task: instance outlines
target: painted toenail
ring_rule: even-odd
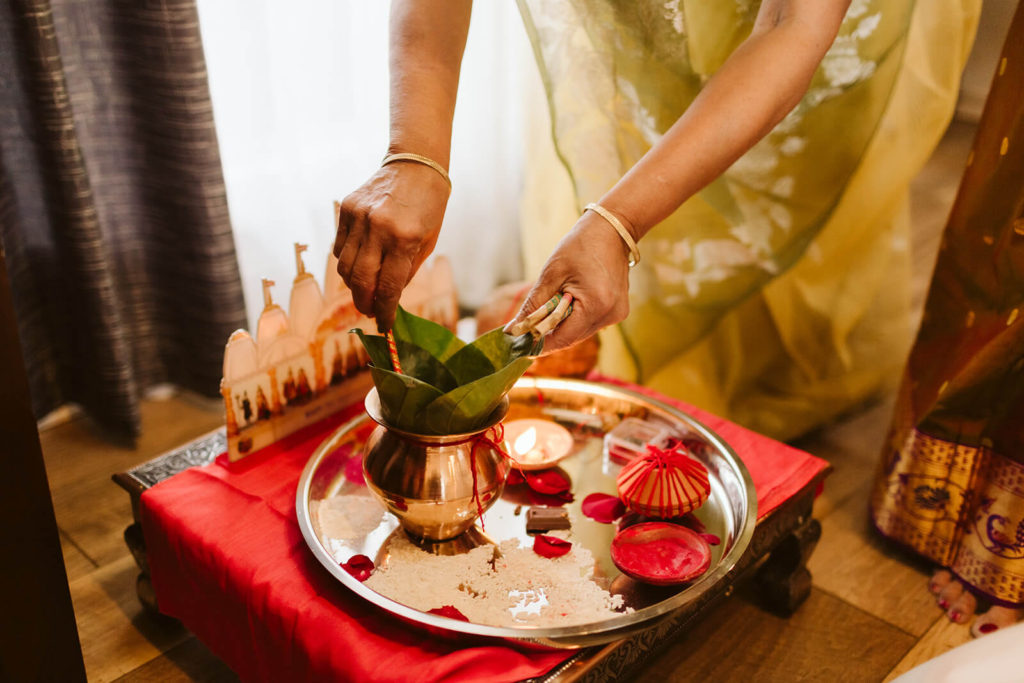
[[[981,624],[978,628],[979,632],[986,634],[990,633],[996,630],[998,630],[999,626],[990,622]]]
[[[942,609],[948,609],[949,605],[949,602],[945,599],[940,599],[938,602],[938,606]]]

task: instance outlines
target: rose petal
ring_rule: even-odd
[[[544,557],[549,558],[559,557],[565,555],[571,551],[572,543],[557,537],[548,535],[539,535],[534,538],[533,551]]]
[[[543,494],[554,495],[569,491],[571,487],[571,483],[567,475],[559,469],[550,469],[546,470],[522,472],[526,482],[531,489]]]
[[[345,465],[345,478],[350,482],[357,485],[361,485],[365,486],[365,482],[361,457],[352,457]]]
[[[525,480],[522,471],[515,468],[512,468],[509,472],[506,479],[506,486],[514,486],[523,483]]]
[[[691,529],[700,534],[705,532],[707,527],[691,512],[678,519],[679,523]]]
[[[581,505],[581,510],[584,515],[601,523],[609,524],[624,515],[626,507],[618,497],[603,493],[592,493],[585,497]]]
[[[368,557],[361,554],[353,555],[347,562],[341,564],[341,567],[351,574],[354,577],[361,582],[369,578],[375,567],[373,561]]]
[[[721,542],[720,538],[717,535],[709,533],[702,533],[698,535],[700,535],[708,544],[712,546],[718,546]]]
[[[428,613],[443,616],[452,619],[468,622],[470,620],[455,607],[450,605],[445,605],[439,608],[435,608],[428,610]]]
[[[573,502],[574,498],[573,493],[566,491],[555,494],[543,494],[528,488],[528,498],[531,505],[541,505],[551,507],[558,507]]]

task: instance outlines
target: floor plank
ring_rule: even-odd
[[[219,409],[180,396],[167,400],[142,402],[143,435],[133,447],[113,445],[83,417],[41,433],[41,441],[46,462],[57,523],[64,537],[97,566],[116,561],[127,554],[121,535],[132,520],[129,498],[110,478],[113,474],[148,460],[219,426],[224,420]]]
[[[239,680],[236,674],[194,637],[188,639],[153,660],[117,679],[117,683],[233,683]]]
[[[824,518],[853,496],[861,494],[863,484],[874,476],[888,429],[894,403],[890,397],[866,407],[861,411],[801,439],[793,445],[828,461],[834,470],[827,478],[821,494],[815,502],[814,516],[820,520]]]
[[[914,637],[817,589],[813,589],[806,603],[788,620],[768,614],[743,597],[732,597],[714,611],[700,627],[683,636],[667,650],[648,662],[639,681],[675,680],[756,681],[760,683],[800,681],[879,681],[905,656],[915,641]]]
[[[953,648],[971,640],[969,629],[970,623],[964,624],[955,624],[947,619],[938,619],[935,623],[889,674],[886,681],[890,680],[939,655]]]
[[[940,615],[926,587],[930,574],[927,565],[917,558],[898,549],[884,539],[873,529],[868,516],[868,494],[871,482],[870,477],[841,505],[822,519],[822,538],[808,564],[814,585],[845,601],[918,637],[922,636]]]
[[[65,534],[61,531],[60,538],[63,558],[68,580],[70,582],[87,575],[96,570],[100,566],[83,553],[81,549]]]
[[[176,622],[152,617],[143,612],[136,595],[135,586],[138,570],[133,558],[126,552],[126,556],[72,582],[70,587],[87,674],[89,682],[103,682],[112,681],[141,666],[183,641],[187,636],[185,629]]]

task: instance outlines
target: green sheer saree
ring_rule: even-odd
[[[908,235],[904,199],[910,179],[924,163],[952,115],[960,73],[977,19],[979,0],[933,0],[916,7],[913,0],[854,0],[839,34],[801,103],[782,123],[719,178],[647,235],[640,246],[643,259],[631,276],[629,319],[603,337],[602,369],[687,400],[776,437],[792,437],[894,383],[910,343]],[[751,31],[758,2],[665,0],[520,0],[519,4],[540,65],[551,112],[555,147],[571,178],[578,208],[597,199],[627,171],[684,111],[705,82]],[[555,241],[572,226],[528,209],[547,204],[542,194],[528,192],[525,202],[524,247],[527,270],[536,275]]]

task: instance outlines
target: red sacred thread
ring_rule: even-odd
[[[397,374],[403,374],[396,343],[392,331],[388,330],[385,335],[385,336],[393,369]]]
[[[506,458],[510,457],[501,445],[504,439],[504,430],[502,422],[492,427],[466,440],[454,443],[454,445],[472,441],[470,453],[472,481],[473,485],[473,498],[477,506],[481,529],[485,531],[485,524],[483,518],[483,508],[478,488],[476,465],[476,450],[483,444],[497,450]]]
[[[472,442],[470,453],[471,469],[473,492],[473,499],[477,506],[482,530],[484,528],[482,501],[479,496],[476,462],[476,451],[481,445],[488,446],[498,451],[505,459],[512,459],[502,446],[504,439],[504,428],[502,423],[499,423],[479,433],[462,440],[446,442],[447,446],[455,446]],[[406,436],[406,440],[412,443],[424,445],[432,445],[428,442]]]

